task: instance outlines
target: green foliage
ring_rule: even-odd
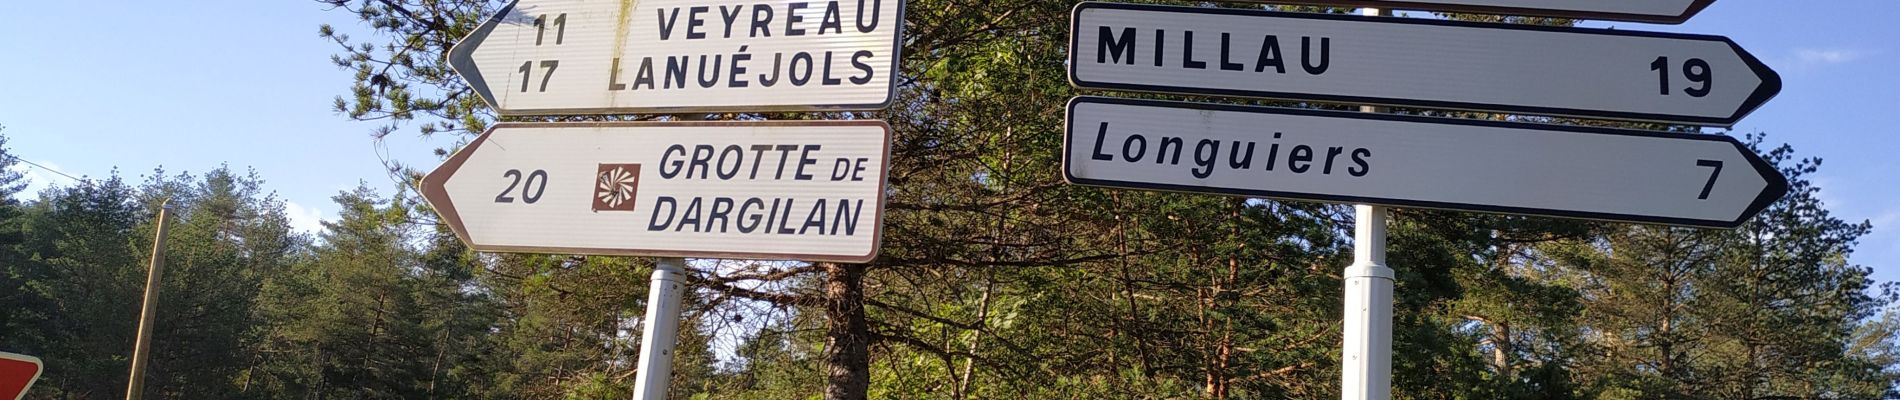
[[[448,352],[462,349],[451,341],[471,333],[448,330],[459,322],[438,318],[453,309],[426,309],[425,302],[454,305],[432,297],[460,295],[433,286],[406,241],[412,236],[401,222],[406,210],[399,206],[389,206],[367,187],[334,197],[341,210],[338,222],[327,222],[312,253],[272,279],[265,288],[270,304],[262,314],[274,325],[267,327],[268,353],[276,356],[262,377],[288,394],[369,398],[408,398],[456,393],[454,385],[440,385],[447,378],[440,367],[443,361],[460,355]],[[460,323],[465,329],[483,329],[484,323]]]
[[[702,296],[688,301],[717,317],[699,320],[702,329],[739,340],[724,363],[691,388],[697,396],[728,398],[812,398],[840,385],[826,356],[827,330],[861,318],[871,330],[870,372],[867,396],[881,398],[1323,398],[1337,395],[1340,271],[1347,262],[1351,221],[1342,207],[1174,194],[1089,189],[1067,185],[1058,177],[1063,103],[1073,94],[1062,68],[1071,2],[948,2],[910,0],[899,96],[891,111],[847,115],[888,120],[896,130],[883,256],[867,268],[859,294],[828,289],[824,267],[803,264],[729,263],[695,274]],[[1873,294],[1864,268],[1844,265],[1856,229],[1830,221],[1806,195],[1796,195],[1741,232],[1720,232],[1395,209],[1391,230],[1391,262],[1398,270],[1395,385],[1399,398],[1595,398],[1785,394],[1799,382],[1878,388],[1893,386],[1884,352],[1892,332],[1861,323],[1889,301]],[[481,105],[466,101],[462,84],[441,74],[438,36],[460,36],[492,2],[361,2],[349,10],[390,39],[346,44],[339,65],[359,71],[352,96],[337,102],[355,119],[409,121],[424,135],[485,126]],[[496,287],[533,299],[534,290],[593,282],[601,275],[548,272],[537,259],[584,271],[592,259],[504,255]],[[1684,131],[1693,127],[1404,109],[1429,115]],[[531,307],[516,313],[522,332],[578,324],[591,318]],[[1684,381],[1759,371],[1773,363],[1787,373],[1760,375],[1751,390]],[[1464,20],[1565,26],[1574,20],[1446,14]],[[1788,363],[1722,361],[1752,348],[1767,349]],[[721,117],[788,119],[841,118],[840,114],[746,114]],[[835,301],[864,303],[863,315],[840,314],[825,305]],[[762,320],[731,333],[710,328],[746,318]],[[1707,361],[1714,364],[1659,368],[1658,360]],[[466,106],[437,114],[408,112],[447,104]],[[1764,280],[1711,280],[1752,271]],[[1297,11],[1347,13],[1341,8],[1285,7]],[[522,350],[535,341],[517,338],[502,347]],[[548,356],[541,366],[572,359]],[[1742,337],[1760,342],[1736,348]]]
[[[1872,227],[1866,223],[1850,224],[1829,215],[1808,178],[1818,167],[1819,159],[1794,160],[1791,148],[1782,145],[1763,154],[1790,179],[1792,192],[1737,231],[1618,226],[1591,240],[1554,244],[1543,249],[1552,266],[1570,270],[1586,279],[1568,281],[1583,299],[1579,357],[1573,359],[1579,380],[1608,398],[1690,397],[1753,398],[1784,396],[1799,398],[1885,398],[1897,380],[1891,365],[1874,366],[1892,337],[1882,327],[1887,321],[1869,319],[1893,302],[1890,289],[1877,288],[1868,279],[1869,269],[1845,263],[1857,239]],[[1751,136],[1751,148],[1760,144],[1762,137]]]
[[[113,397],[124,393],[126,370],[133,340],[159,203],[168,198],[172,206],[168,251],[161,287],[150,378],[145,390],[156,396],[186,398],[237,397],[241,389],[233,377],[249,363],[254,349],[250,330],[258,280],[275,269],[300,243],[289,233],[281,202],[261,191],[262,181],[254,175],[238,175],[223,167],[200,176],[153,173],[143,185],[134,188],[116,176],[48,190],[24,206],[24,213],[0,213],[0,226],[17,227],[20,240],[6,243],[4,273],[19,283],[10,283],[8,300],[25,303],[22,313],[11,313],[3,325],[9,330],[0,347],[43,357],[49,367],[36,394],[76,398]]]
[[[41,340],[27,336],[36,334],[31,327],[44,322],[50,315],[44,310],[51,309],[50,301],[26,286],[28,282],[43,280],[46,272],[42,266],[27,257],[25,245],[25,206],[14,197],[25,189],[27,182],[23,174],[13,169],[19,163],[7,149],[4,127],[0,127],[0,310],[11,310],[0,314],[0,350],[13,349],[25,350],[25,342]]]

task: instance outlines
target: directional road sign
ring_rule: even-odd
[[[44,370],[40,359],[32,356],[10,353],[0,352],[0,399],[13,400],[20,400]]]
[[[1084,2],[1074,9],[1069,75],[1076,87],[1286,99],[1730,126],[1780,91],[1779,76],[1726,37],[1342,15]]]
[[[843,121],[727,122],[506,123],[496,125],[423,178],[423,195],[462,240],[480,251],[865,262],[875,257],[881,234],[890,129],[882,121]]]
[[[1382,114],[1085,97],[1069,103],[1064,158],[1065,177],[1075,184],[1290,199],[1536,215],[1707,227],[1736,227],[1785,194],[1788,183],[1774,168],[1731,137]]]
[[[903,19],[901,0],[772,0],[725,4],[694,0],[520,0],[503,8],[452,49],[449,63],[501,115],[794,111],[883,109],[892,100]]]
[[[1353,6],[1508,15],[1516,15],[1676,24],[1683,23],[1716,0],[1285,0],[1269,2],[1333,6]]]

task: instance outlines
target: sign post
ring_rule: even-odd
[[[1342,354],[1342,400],[1382,400],[1391,398],[1392,329],[1394,286],[1394,270],[1386,265],[1386,207],[1355,203],[1354,262],[1344,272],[1344,310]]]
[[[881,238],[885,185],[888,173],[890,130],[882,121],[526,123],[503,123],[495,126],[449,158],[443,165],[423,178],[421,193],[469,247],[484,251],[656,256],[635,386],[635,398],[662,399],[667,392],[686,277],[686,256],[860,262],[875,258]]]
[[[677,257],[660,257],[655,259],[655,269],[651,277],[652,285],[649,294],[637,371],[634,393],[636,399],[666,399],[671,376],[672,363],[680,319],[681,305],[685,284],[685,259]]]
[[[1354,262],[1342,273],[1344,285],[1342,336],[1342,400],[1385,400],[1390,398],[1394,271],[1386,265],[1386,231],[1387,211],[1385,207],[1367,204],[1355,204]],[[1368,16],[1389,16],[1391,11],[1362,7],[1361,14]],[[1361,113],[1384,113],[1382,108],[1374,106],[1361,106]]]
[[[1354,263],[1345,270],[1342,385],[1345,400],[1389,399],[1391,370],[1393,270],[1385,265],[1386,205],[1720,228],[1735,228],[1787,192],[1787,181],[1772,167],[1731,137],[1382,114],[1085,97],[1070,102],[1063,162],[1067,181],[1084,185],[1355,203]]]
[[[1780,91],[1779,75],[1727,38],[1715,36],[1363,16],[1089,2],[1075,7],[1069,64],[1072,84],[1085,88],[1499,112],[1503,113],[1731,126]]]
[[[1068,64],[1071,83],[1080,88],[1363,104],[1361,113],[1088,97],[1077,97],[1069,103],[1063,163],[1065,179],[1074,184],[1355,204],[1354,261],[1344,272],[1341,397],[1348,400],[1390,399],[1394,271],[1386,265],[1386,205],[1733,229],[1787,193],[1788,184],[1776,169],[1732,137],[1384,114],[1379,105],[1568,117],[1730,126],[1779,93],[1779,76],[1726,37],[1396,18],[1380,8],[1361,8],[1360,16],[1089,2],[1074,8]],[[1289,0],[1298,4],[1419,8],[1440,11],[1680,23],[1715,0]]]
[[[423,195],[465,243],[477,251],[657,256],[640,357],[636,398],[665,398],[688,257],[787,259],[862,263],[874,259],[880,241],[890,129],[880,121],[804,121],[777,123],[694,122],[662,124],[500,124],[464,148],[421,182]],[[894,100],[904,18],[902,0],[809,1],[777,0],[739,4],[712,4],[699,0],[518,0],[507,5],[450,49],[449,64],[492,109],[502,116],[599,114],[882,110]]]

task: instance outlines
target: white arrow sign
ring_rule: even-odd
[[[1706,227],[1735,227],[1781,197],[1788,188],[1784,177],[1732,137],[1362,113],[1085,97],[1070,102],[1063,164],[1068,181],[1085,185],[1565,217]]]
[[[890,129],[882,121],[843,121],[616,123],[500,123],[456,153],[421,182],[422,194],[459,236],[476,251],[864,262],[876,257],[881,234]]]
[[[1287,0],[1269,2],[1334,6],[1355,6],[1508,15],[1515,15],[1678,24],[1686,21],[1716,0]]]
[[[843,110],[884,109],[892,100],[903,19],[901,0],[776,0],[716,4],[698,0],[521,0],[506,7],[451,49],[450,64],[501,115],[512,115]]]
[[[1398,18],[1084,2],[1074,10],[1069,77],[1076,86],[1087,88],[1237,96],[1666,122],[1730,126],[1779,92],[1779,76],[1725,37]]]

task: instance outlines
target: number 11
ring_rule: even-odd
[[[536,17],[532,24],[536,27],[536,46],[542,45],[547,25],[547,15],[543,14]],[[553,24],[556,28],[556,32],[555,45],[561,45],[564,37],[566,13],[562,13],[555,17]]]

